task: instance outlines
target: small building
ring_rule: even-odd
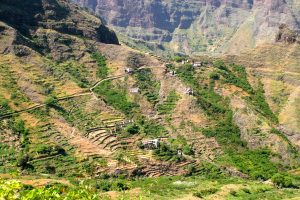
[[[181,149],[177,149],[177,154],[179,157],[183,157],[183,151]]]
[[[192,88],[187,88],[186,90],[186,94],[189,95],[193,96],[194,94],[194,92]]]
[[[144,148],[149,149],[155,149],[159,148],[160,143],[160,139],[152,139],[154,140],[150,140],[142,142]]]
[[[130,93],[136,94],[139,93],[139,88],[131,88],[129,89]]]
[[[203,63],[201,62],[193,62],[192,66],[193,64],[193,67],[202,67],[203,65]]]
[[[129,74],[133,74],[134,72],[135,71],[131,68],[125,68],[125,73]]]
[[[189,60],[182,60],[182,65],[189,63]]]
[[[169,71],[168,75],[169,74],[171,76],[176,76],[176,71]]]

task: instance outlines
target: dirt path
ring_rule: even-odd
[[[68,100],[74,98],[84,96],[95,95],[93,91],[95,88],[103,82],[105,81],[112,80],[125,77],[128,74],[123,74],[115,76],[106,78],[101,80],[97,82],[90,88],[89,89],[90,93],[85,91],[81,93],[78,93],[62,97],[61,97],[56,100],[61,101]],[[39,104],[26,109],[21,110],[12,112],[0,116],[0,120],[2,120],[11,117],[15,114],[18,114],[30,111],[46,106],[46,105],[44,102],[43,104]],[[145,69],[158,68],[162,68],[161,66],[159,67],[146,67],[144,66],[137,69],[138,70]]]

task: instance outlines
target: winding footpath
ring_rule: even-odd
[[[108,77],[104,79],[100,80],[94,84],[87,90],[90,92],[84,91],[80,93],[77,93],[70,95],[58,98],[57,100],[58,102],[61,101],[72,99],[77,97],[93,95],[96,96],[93,90],[97,87],[102,83],[106,81],[113,80],[117,79],[122,78],[128,75],[127,73],[115,76],[109,77]],[[48,104],[45,103],[40,104],[36,105],[35,105],[29,108],[24,109],[17,111],[0,115],[0,120],[1,120],[12,117],[12,116],[16,114],[20,114],[26,112],[34,110],[39,108],[44,107]],[[138,71],[143,69],[160,68],[164,68],[160,66],[158,67],[151,67],[143,66],[135,70],[137,70]]]
[[[84,91],[80,93],[77,93],[70,95],[58,98],[57,101],[63,101],[75,98],[84,96],[95,95],[93,91],[95,88],[103,82],[116,79],[121,78],[126,76],[126,74],[122,74],[124,75],[113,76],[115,77],[109,77],[101,80],[96,83],[90,88],[89,89],[90,92]],[[9,113],[3,114],[5,115],[0,115],[0,120],[2,120],[8,118],[9,118],[16,114],[19,114],[37,109],[43,107],[44,107],[48,104],[45,103],[41,103],[43,104],[40,104],[33,106],[32,107]]]

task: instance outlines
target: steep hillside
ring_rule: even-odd
[[[171,0],[152,0],[148,1],[134,0],[73,0],[81,5],[89,8],[97,14],[103,17],[109,25],[113,26],[115,30],[122,34],[138,40],[134,40],[129,43],[125,38],[124,42],[138,47],[147,45],[151,49],[159,50],[162,49],[172,50],[176,52],[183,52],[188,54],[211,53],[238,53],[242,50],[253,47],[266,42],[271,43],[280,24],[286,24],[294,29],[300,29],[300,6],[299,1],[295,0],[250,0],[235,0],[231,1],[221,0],[205,0],[193,1]]]
[[[247,67],[249,74],[252,74],[254,78],[259,78],[263,84],[267,101],[274,113],[276,113],[279,117],[279,129],[285,133],[290,139],[290,141],[300,148],[300,120],[299,118],[300,114],[299,109],[300,103],[299,99],[300,73],[300,36],[298,32],[292,30],[285,26],[281,26],[279,30],[275,44],[267,44],[261,45],[251,51],[247,51],[238,56],[228,56],[229,60],[234,62],[238,62]]]
[[[283,189],[299,187],[298,171],[300,162],[298,144],[290,141],[280,127],[281,120],[273,106],[270,107],[264,93],[268,91],[264,80],[247,73],[243,66],[208,57],[194,58],[177,57],[171,60],[135,50],[125,45],[118,45],[118,40],[114,33],[102,24],[101,20],[67,1],[59,0],[33,0],[31,1],[1,1],[0,6],[0,177],[0,198],[9,199],[48,199],[53,196],[57,199],[152,199],[201,198],[205,196],[210,199],[241,198],[250,197],[255,199],[264,197],[269,199],[298,197],[299,193],[298,189]],[[285,40],[287,31],[278,36],[278,41]],[[198,65],[194,66],[192,61],[199,61]],[[241,62],[235,58],[229,58],[234,61]],[[25,185],[32,185],[38,188],[33,188]],[[294,94],[296,101],[298,96]]]

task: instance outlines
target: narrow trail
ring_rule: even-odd
[[[0,116],[0,120],[2,120],[6,118],[12,117],[15,114],[19,114],[30,111],[46,106],[48,104],[43,103],[41,104],[40,104],[33,106],[29,108],[24,109],[17,111],[16,111],[2,115]],[[90,93],[83,92],[85,93],[78,93],[71,95],[65,96],[57,99],[57,101],[62,101],[67,100],[78,97],[92,95],[92,93],[88,92]]]
[[[100,84],[105,81],[113,80],[116,79],[121,78],[126,76],[126,74],[125,74],[117,76],[111,77],[110,77],[103,79],[94,84],[91,88],[87,89],[91,92],[82,91],[84,92],[78,93],[77,93],[70,95],[58,98],[57,100],[58,102],[61,101],[67,100],[78,97],[94,95],[93,89],[94,89]],[[43,103],[41,104],[40,104],[33,106],[32,107],[9,113],[3,114],[5,115],[0,115],[0,120],[2,120],[11,117],[16,114],[19,114],[30,111],[46,106],[48,104]]]
[[[106,81],[113,80],[125,77],[129,74],[120,74],[122,75],[111,76],[113,77],[108,77],[104,79],[100,80],[94,84],[87,90],[90,92],[85,91],[62,97],[58,98],[57,100],[58,102],[61,101],[67,100],[78,97],[84,96],[88,96],[92,95],[96,96],[93,91],[96,87],[97,87],[102,83]],[[48,104],[43,103],[41,104],[35,105],[29,108],[24,109],[17,111],[0,115],[0,120],[1,120],[12,117],[13,115],[18,114],[19,114],[37,109],[43,107],[44,107]],[[143,66],[135,70],[138,71],[144,69],[161,68],[165,68],[160,66],[156,67],[151,67]]]

